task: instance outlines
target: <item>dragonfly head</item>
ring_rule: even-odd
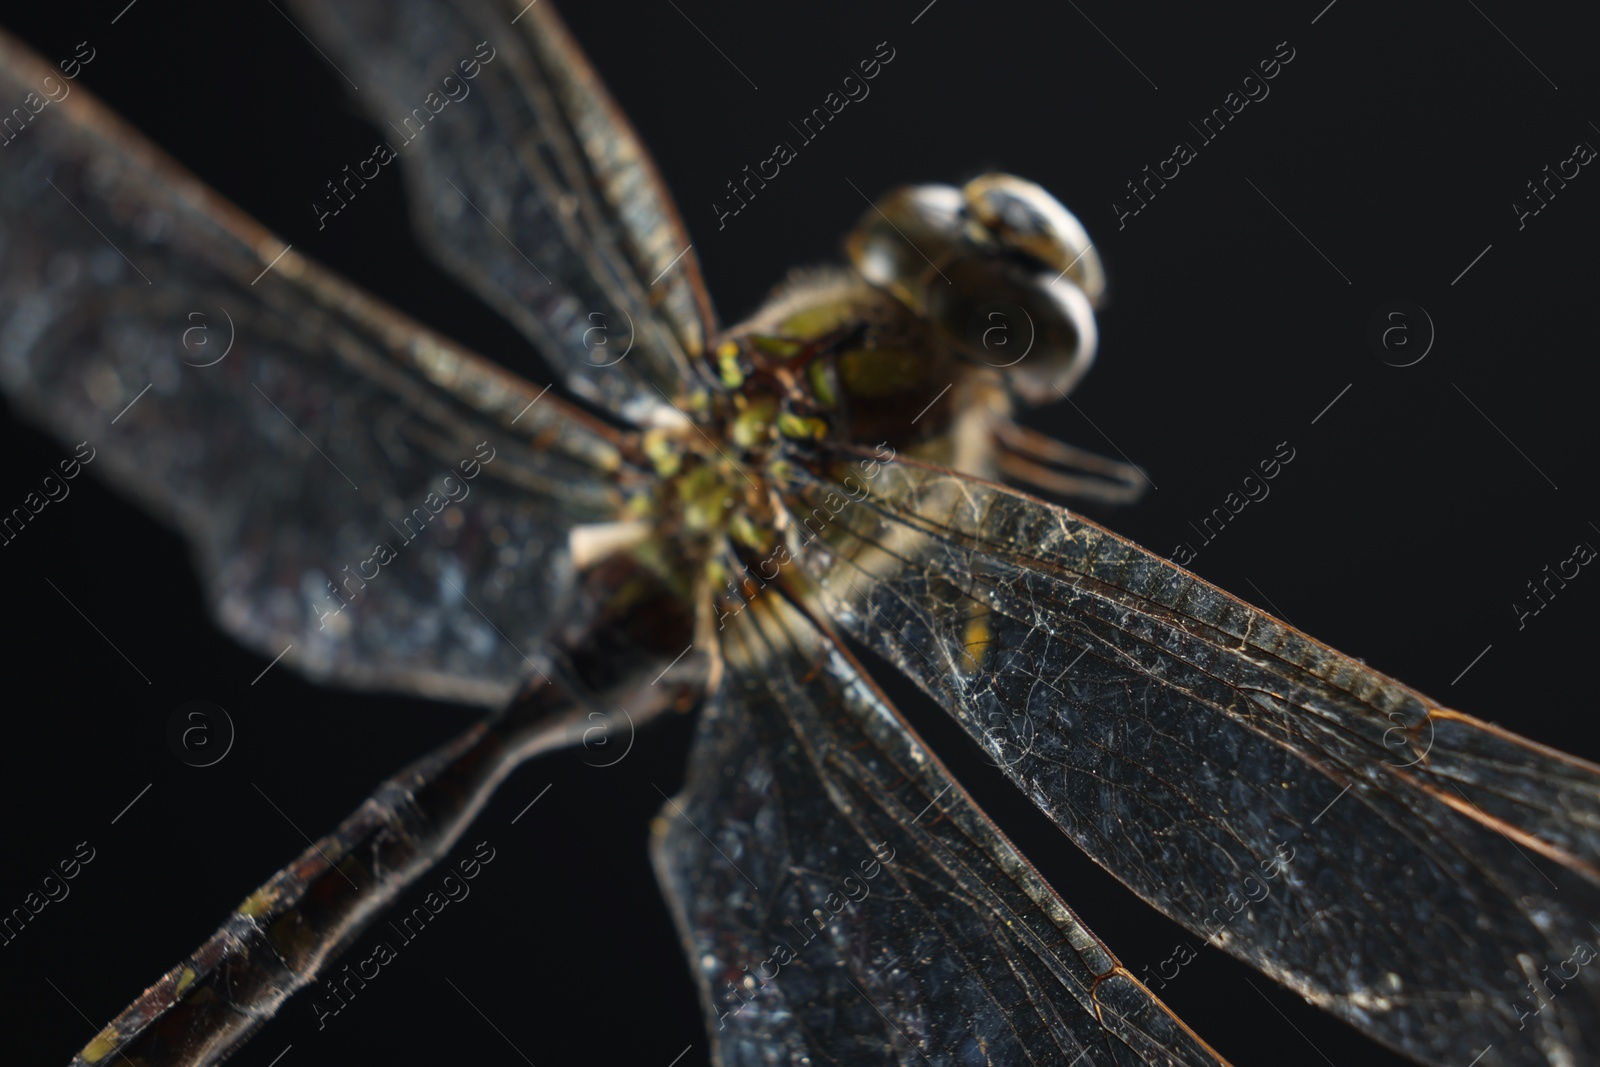
[[[1017,398],[1035,404],[1059,399],[1083,376],[1093,359],[1097,338],[1092,310],[1104,291],[1105,279],[1099,259],[1080,222],[1042,187],[1011,175],[986,173],[959,189],[945,185],[905,186],[880,197],[847,238],[846,249],[855,270],[872,285],[889,293],[930,325],[968,360],[999,369]]]
[[[1043,189],[1015,177],[990,173],[965,185],[901,187],[880,199],[848,236],[846,247],[853,269],[795,270],[756,313],[707,347],[705,369],[720,388],[709,390],[706,423],[731,458],[756,471],[784,449],[818,443],[893,447],[925,460],[988,476],[995,474],[995,435],[1009,424],[1014,399],[1033,404],[1058,399],[1087,371],[1097,345],[1092,306],[1105,287],[1100,263],[1080,223]]]

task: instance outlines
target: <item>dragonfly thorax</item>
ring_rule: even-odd
[[[697,587],[721,590],[742,568],[741,559],[768,559],[782,540],[782,524],[768,480],[787,450],[815,445],[881,445],[942,460],[951,458],[945,445],[974,395],[968,378],[987,376],[993,392],[1001,387],[997,372],[970,365],[954,347],[901,302],[847,269],[796,272],[754,317],[727,332],[706,356],[718,388],[698,389],[674,402],[681,419],[670,419],[641,435],[643,458],[658,476],[648,491],[635,497],[631,520],[606,525],[603,539],[586,536],[581,555],[586,562],[614,549],[630,548],[677,589],[692,594]]]
[[[727,438],[756,461],[784,441],[871,445],[887,439],[902,447],[943,435],[957,412],[948,387],[979,369],[967,366],[956,349],[899,301],[846,270],[796,272],[754,317],[732,331],[714,350],[715,373],[731,391]]]
[[[1080,224],[1043,188],[998,173],[976,179],[962,187],[912,186],[888,193],[862,220],[846,241],[850,267],[795,271],[751,318],[724,333],[704,355],[709,386],[680,397],[676,412],[685,417],[647,431],[641,443],[659,480],[634,531],[650,526],[652,543],[665,546],[659,568],[676,573],[675,586],[693,586],[732,559],[772,551],[782,534],[767,477],[786,450],[848,446],[880,447],[990,478],[998,473],[1013,401],[1038,402],[1065,393],[1087,369],[1096,347],[1092,303],[1104,288],[1102,268]]]

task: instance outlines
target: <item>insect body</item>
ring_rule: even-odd
[[[219,624],[255,650],[322,680],[489,706],[487,718],[382,784],[358,810],[260,888],[80,1052],[77,1063],[214,1064],[248,1038],[456,842],[497,785],[524,759],[674,709],[698,712],[686,783],[655,823],[651,856],[696,981],[719,1063],[1038,1062],[1214,1065],[1222,1062],[1075,915],[919,738],[850,652],[854,640],[920,686],[1065,836],[1171,919],[1379,1040],[1429,1064],[1465,1064],[1491,1043],[1502,1064],[1568,1064],[1594,1059],[1600,1026],[1600,970],[1580,969],[1535,1015],[1510,997],[1548,960],[1572,960],[1600,910],[1600,768],[1448,709],[1049,500],[1126,502],[1144,487],[1139,471],[1019,428],[1012,407],[1063,396],[1090,366],[1103,273],[1086,233],[1046,192],[1006,174],[890,192],[846,239],[848,266],[797,274],[749,321],[724,330],[713,316],[683,227],[646,154],[549,7],[478,0],[306,3],[295,8],[380,107],[410,110],[418,86],[473,81],[473,95],[428,122],[408,163],[418,229],[438,259],[526,335],[574,392],[622,425],[604,422],[428,331],[302,257],[174,166],[80,90],[37,115],[0,167],[0,382],[18,408],[69,442],[117,430],[93,466],[185,533]],[[196,304],[228,308],[235,344],[223,361],[181,359],[174,349]],[[52,69],[0,36],[0,96],[22,100]],[[596,358],[596,322],[628,321],[636,334],[624,358]]]
[[[708,347],[698,368],[708,381],[672,404],[677,418],[643,435],[645,458],[665,483],[633,509],[642,517],[601,530],[579,530],[576,557],[588,564],[604,549],[629,545],[660,567],[691,559],[707,566],[705,585],[732,593],[741,609],[747,597],[735,575],[774,579],[787,562],[786,535],[811,536],[850,498],[831,493],[803,530],[785,531],[765,473],[787,446],[877,444],[887,457],[902,453],[987,477],[998,477],[1002,444],[1021,435],[1010,419],[1013,395],[1036,403],[1064,394],[1086,371],[1096,351],[1092,304],[1104,289],[1102,270],[1081,224],[1042,188],[1012,176],[991,173],[964,187],[926,186],[895,190],[868,211],[846,242],[852,269],[798,270],[757,313]],[[693,587],[692,578],[669,576],[681,589]],[[1139,475],[1129,470],[1122,477],[1136,488]],[[660,548],[676,542],[678,555]]]

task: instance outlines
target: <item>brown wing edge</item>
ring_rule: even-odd
[[[545,3],[528,9],[527,17],[539,27],[527,31],[531,46],[559,62],[561,71],[600,107],[608,122],[626,141],[656,203],[661,222],[676,239],[676,247],[690,246],[689,234],[669,189],[653,159],[626,116],[609,93],[599,75],[551,4]],[[693,319],[685,316],[686,309],[668,307],[675,330],[690,357],[702,356],[719,332],[714,310],[697,257],[691,247],[673,270],[681,269],[693,300]],[[652,278],[667,270],[674,252],[652,252],[635,244],[629,231],[631,251],[635,259],[653,258],[644,265]],[[591,165],[599,167],[596,151],[587,144],[581,144]],[[617,210],[609,180],[601,184],[606,191],[608,204]],[[505,0],[508,7],[519,6],[510,0]]]
[[[1426,722],[1436,721],[1461,724],[1492,740],[1507,743],[1600,780],[1600,765],[1439,703],[1383,672],[1362,663],[1362,668],[1380,681],[1418,700],[1428,709]],[[1276,624],[1337,661],[1350,658],[1326,643],[1174,563],[1163,561],[1182,575],[1237,606],[1269,618]],[[1018,497],[1047,509],[1068,509],[1008,485],[900,454],[893,459],[895,463],[979,485],[1005,495]],[[1600,869],[1585,859],[1556,848],[1529,834],[1515,837],[1591,881],[1600,885]],[[1512,837],[1520,833],[1515,826],[1488,814],[1469,803],[1464,806],[1458,801],[1446,801],[1455,809],[1495,831]],[[1070,512],[1075,521],[1093,529],[1099,534],[1145,555],[1150,552],[1131,540],[1078,513]],[[838,454],[878,460],[878,454],[860,446],[846,446],[833,450]],[[1423,723],[1416,723],[1407,728],[1415,732]]]

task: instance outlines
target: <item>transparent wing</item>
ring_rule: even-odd
[[[566,532],[574,522],[614,518],[618,454],[609,432],[538,390],[437,337],[306,261],[210,192],[76,88],[38,114],[9,145],[0,177],[0,384],[18,409],[68,442],[83,442],[62,474],[90,466],[182,530],[193,546],[215,614],[225,629],[265,656],[279,656],[314,677],[488,704],[502,703],[531,668],[521,653],[547,626],[573,587]],[[52,71],[25,47],[0,34],[0,92],[23,100]]]
[[[1448,710],[1071,513],[1001,487],[904,461],[882,463],[864,454],[800,459],[782,467],[794,555],[838,625],[900,667],[960,721],[1039,807],[1094,858],[1163,912],[1365,1031],[1429,1063],[1467,1064],[1492,1044],[1497,1063],[1592,1063],[1600,1052],[1600,968],[1594,966],[1600,898],[1600,768]]]
[[[360,99],[407,167],[415,223],[441,261],[528,336],[576,392],[635,422],[646,422],[665,394],[677,397],[713,326],[711,311],[685,229],[646,151],[547,1],[533,5],[485,0],[354,0],[335,4],[304,1],[295,5],[361,86]]]
[[[658,876],[676,915],[698,980],[718,1063],[725,1066],[782,1063],[945,1065],[958,1063],[1215,1064],[1222,1062],[1116,961],[966,795],[843,651],[771,590],[722,631],[729,671],[720,694],[702,713],[684,792],[661,809],[652,847]]]

